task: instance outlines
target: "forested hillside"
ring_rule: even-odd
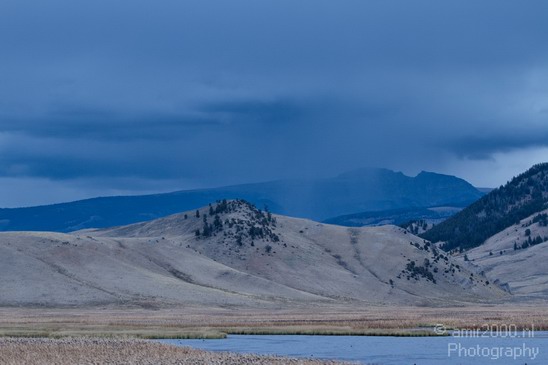
[[[527,217],[548,207],[548,163],[542,163],[534,166],[524,173],[514,178],[505,185],[493,191],[456,215],[421,235],[424,238],[434,242],[445,242],[442,246],[445,250],[464,250],[479,246],[484,243],[486,239]]]

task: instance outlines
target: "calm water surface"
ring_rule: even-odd
[[[548,365],[548,332],[535,332],[534,337],[502,338],[497,336],[485,338],[431,337],[375,337],[353,336],[306,336],[278,335],[274,336],[232,335],[225,339],[203,340],[161,340],[161,342],[213,351],[224,351],[313,358],[347,360],[367,364],[398,365],[436,365],[440,364],[459,365],[475,364],[509,365],[520,364],[537,365]]]

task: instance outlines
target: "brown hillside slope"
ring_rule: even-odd
[[[192,211],[149,222],[102,230],[87,230],[70,234],[14,232],[0,234],[0,285],[3,294],[0,298],[0,305],[88,306],[102,304],[154,306],[195,305],[217,307],[255,307],[264,308],[336,303],[416,304],[427,305],[469,302],[495,302],[507,298],[508,294],[479,275],[475,275],[419,238],[395,226],[352,229],[300,219],[269,215],[242,201],[228,201],[200,209],[200,218]]]

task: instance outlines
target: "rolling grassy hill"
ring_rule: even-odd
[[[259,210],[245,201],[234,200],[220,202],[195,210],[147,222],[105,229],[88,229],[68,234],[48,232],[0,232],[0,306],[140,306],[144,307],[177,306],[280,308],[302,305],[345,303],[360,306],[368,303],[429,305],[492,302],[503,300],[508,297],[507,293],[481,275],[468,270],[438,249],[399,227],[391,226],[364,228],[350,228],[323,224],[308,220],[275,215]]]

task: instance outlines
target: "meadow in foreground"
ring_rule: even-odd
[[[7,365],[36,364],[78,365],[83,364],[106,364],[113,365],[122,364],[143,365],[147,364],[162,365],[211,364],[209,365],[222,364],[230,365],[251,364],[268,365],[297,364],[301,365],[344,364],[341,362],[310,360],[246,354],[222,353],[216,353],[168,345],[150,341],[130,339],[82,338],[49,339],[43,338],[0,338],[0,363]]]

